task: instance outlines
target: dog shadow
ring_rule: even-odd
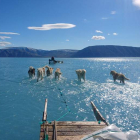
[[[125,83],[120,83],[119,79],[118,82],[116,79],[115,83],[113,80],[109,79],[108,78],[107,83],[111,83],[116,85],[123,86],[127,84]]]
[[[74,85],[81,85],[86,84],[87,81],[82,80],[80,81],[76,79],[69,82],[72,83]]]

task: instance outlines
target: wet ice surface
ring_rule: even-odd
[[[96,106],[104,117],[110,124],[114,123],[116,126],[120,127],[122,131],[134,130],[140,133],[140,83],[140,62],[139,58],[96,58],[74,59],[60,59],[65,62],[62,64],[49,65],[55,69],[60,67],[62,74],[60,80],[55,80],[53,75],[49,77],[44,77],[43,81],[35,82],[37,81],[36,77],[30,80],[27,73],[29,66],[34,66],[32,67],[38,68],[48,64],[48,58],[0,58],[0,74],[1,72],[0,81],[0,109],[1,113],[0,118],[0,139],[14,139],[16,140],[22,137],[24,139],[32,139],[37,140],[39,136],[40,123],[42,118],[42,113],[44,109],[44,102],[46,97],[48,100],[48,106],[47,110],[48,116],[48,121],[51,121],[60,119],[60,121],[94,121],[96,120],[93,114],[90,103],[92,100]],[[125,84],[122,84],[117,81],[114,83],[110,74],[109,74],[111,70],[114,70],[125,75],[131,81],[125,81]],[[77,80],[77,76],[75,72],[76,69],[86,69],[86,82],[80,82]],[[70,110],[70,113],[66,113]],[[64,117],[60,117],[64,115]]]

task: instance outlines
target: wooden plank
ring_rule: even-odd
[[[46,121],[47,119],[47,99],[45,99],[45,105],[43,115],[42,121]]]
[[[48,124],[46,127],[46,135],[48,135],[48,130],[49,132],[48,128]]]
[[[54,121],[54,128],[55,132],[54,130],[55,139],[53,140],[57,140],[57,130],[56,121]]]
[[[57,132],[57,136],[73,136],[84,135],[88,135],[92,133],[93,132]],[[52,136],[53,134],[53,132],[49,132],[49,136]]]
[[[58,136],[58,140],[81,140],[84,136],[85,138],[85,135],[81,135],[79,136]]]
[[[87,135],[80,135],[78,136],[57,136],[57,140],[80,140]],[[53,137],[49,136],[49,140],[52,140],[52,138]]]
[[[43,140],[44,138],[44,132],[40,132],[40,140]]]
[[[57,140],[57,130],[56,121],[54,121],[54,122],[53,135],[53,140]],[[50,131],[49,130],[49,132],[50,132]]]
[[[54,121],[53,130],[53,140],[55,140],[55,123]],[[50,131],[49,130],[49,132],[50,132]]]
[[[80,125],[91,126],[89,125],[99,126],[104,125],[102,126],[107,125],[103,122],[100,123],[100,125],[97,121],[93,122],[95,121],[82,122],[84,121],[68,121],[62,122],[64,121],[59,121],[58,120],[57,125],[65,126],[76,125]],[[54,122],[50,123],[52,124],[47,124],[48,126],[53,125],[54,125]],[[45,124],[46,126],[46,123]]]
[[[57,126],[57,132],[63,132],[61,131],[66,132],[73,132],[78,131],[76,132],[90,131],[95,131],[103,128],[107,126]],[[49,132],[53,132],[53,127],[51,126],[48,127],[49,126],[45,126],[49,128],[48,129]]]
[[[63,128],[64,129],[76,129],[89,128],[97,128],[106,127],[106,125],[88,125],[90,126],[86,125],[72,125],[68,126],[64,125],[57,125],[58,132],[59,130],[59,129]],[[53,125],[47,126],[46,124],[45,127],[48,127],[49,131],[51,129],[53,129]],[[43,124],[41,127],[41,131],[43,128]]]
[[[54,122],[55,126],[55,137],[56,139],[54,140],[57,140],[57,128],[56,121]]]
[[[63,127],[59,128],[61,127],[57,127],[57,132],[83,132],[88,131],[86,132],[96,131],[105,127],[85,127],[87,128],[83,127],[82,128],[78,128],[70,127],[72,128]],[[54,130],[51,128],[49,128],[49,132],[52,132]]]
[[[59,125],[56,126],[60,127],[78,127],[76,128],[85,127],[99,127],[106,126],[105,122],[103,125],[101,121],[101,124],[91,125],[93,124],[75,124],[71,125],[73,124],[69,125],[65,124],[66,123]],[[47,125],[49,128],[53,128],[54,124],[54,123],[50,125],[50,124],[43,123],[45,124],[45,128]],[[43,128],[44,125],[43,124],[39,127],[42,128]]]
[[[91,105],[95,116],[97,120],[98,121],[102,121],[108,126],[109,125],[103,117],[93,102],[91,102]]]
[[[47,99],[45,99],[45,105],[42,119],[43,123],[40,128],[40,140],[43,140],[46,134],[46,128],[45,127],[47,126],[44,125],[44,121],[48,120],[47,119]],[[46,122],[46,124],[47,124],[47,123]]]
[[[45,136],[46,137],[48,137],[48,126],[46,126],[46,127],[45,131],[46,129]],[[44,124],[44,126],[45,126],[45,125]]]

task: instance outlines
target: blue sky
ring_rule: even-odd
[[[51,50],[58,49],[82,49],[88,46],[99,45],[122,45],[140,47],[140,0],[0,0],[0,48],[9,47],[17,47],[21,46],[34,48],[39,49]]]

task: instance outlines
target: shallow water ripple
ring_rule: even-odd
[[[45,77],[42,81],[37,82],[37,78],[29,79],[27,73],[28,67],[32,65],[36,68],[46,65],[48,61],[47,57],[42,59],[36,58],[29,59],[25,58],[16,58],[10,59],[0,58],[0,72],[1,74],[0,79],[0,109],[1,113],[0,118],[0,139],[17,140],[21,138],[28,140],[28,139],[32,139],[37,140],[39,137],[39,131],[40,127],[39,123],[41,122],[44,105],[45,98],[48,98],[48,106],[47,110],[48,116],[47,116],[49,121],[52,121],[60,119],[60,121],[94,121],[96,120],[93,113],[90,102],[93,101],[102,114],[110,124],[114,123],[124,131],[134,130],[140,133],[140,83],[140,62],[139,58],[109,58],[65,59],[61,59],[65,62],[62,64],[50,65],[55,69],[59,67],[62,72],[62,76],[60,80],[55,80],[53,75],[49,77]],[[109,74],[111,70],[116,70],[117,72],[124,73],[131,80],[124,83],[126,84],[122,84],[117,81],[114,83],[111,76]],[[77,76],[75,72],[76,69],[86,69],[86,82],[80,82],[77,80]],[[62,117],[62,116],[67,113],[70,109],[70,113]],[[9,74],[9,69],[11,70]]]

